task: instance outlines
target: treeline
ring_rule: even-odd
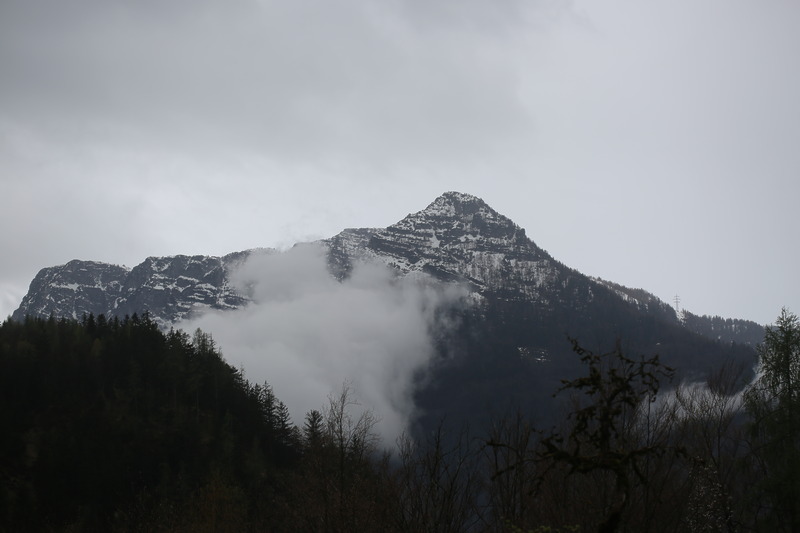
[[[446,423],[422,436],[401,439],[393,452],[384,451],[375,431],[376,416],[360,409],[347,385],[330,396],[328,404],[307,413],[301,428],[293,425],[286,407],[267,384],[251,384],[224,360],[208,334],[164,333],[147,316],[108,320],[90,315],[81,321],[32,319],[0,324],[0,531],[310,531],[555,532],[578,531],[800,531],[800,324],[795,316],[784,312],[761,346],[761,377],[741,395],[741,370],[730,366],[719,370],[705,386],[682,386],[665,394],[673,372],[656,358],[630,358],[619,348],[607,353],[592,353],[573,340],[573,349],[586,371],[581,377],[564,381],[558,395],[566,409],[557,427],[536,428],[522,412],[497,419],[488,428],[451,427]]]
[[[719,316],[711,316],[705,315],[699,316],[684,310],[684,325],[690,330],[708,338],[730,343],[741,343],[752,346],[758,345],[764,339],[764,327],[752,321],[739,319],[724,318]]]

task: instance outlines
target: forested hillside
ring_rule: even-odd
[[[0,420],[2,424],[0,516],[8,531],[72,528],[101,531],[113,525],[158,523],[189,523],[193,520],[246,520],[250,502],[269,500],[266,472],[297,465],[301,439],[291,425],[285,407],[273,396],[268,385],[253,385],[244,380],[241,373],[224,362],[208,336],[198,332],[192,338],[180,331],[163,334],[147,316],[107,322],[103,316],[78,321],[30,319],[20,323],[7,320],[0,329]],[[226,503],[219,518],[201,502],[206,497]]]
[[[558,395],[568,407],[556,427],[535,427],[524,414],[509,413],[482,427],[450,426],[444,419],[436,432],[395,443],[381,443],[374,429],[376,414],[362,410],[346,384],[330,395],[328,404],[307,413],[301,429],[293,424],[284,405],[267,384],[250,384],[242,372],[226,363],[210,337],[204,333],[162,332],[148,316],[117,319],[89,316],[80,321],[30,318],[22,322],[5,321],[0,331],[0,531],[498,531],[796,531],[800,523],[799,409],[794,385],[800,378],[800,324],[795,316],[784,312],[760,349],[762,377],[739,395],[740,374],[732,365],[717,372],[706,388],[670,385],[673,371],[653,355],[624,354],[622,348],[595,354],[573,340],[573,353],[585,375],[564,381]]]

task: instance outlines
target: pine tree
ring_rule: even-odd
[[[318,410],[314,409],[306,413],[303,428],[303,439],[304,445],[307,450],[317,450],[323,445],[324,437],[324,419],[321,413]]]
[[[752,418],[753,452],[763,470],[764,480],[762,485],[763,495],[771,504],[762,512],[764,525],[774,530],[800,532],[800,322],[797,316],[783,309],[774,326],[767,329],[764,342],[759,348],[759,377],[745,394],[746,408]]]

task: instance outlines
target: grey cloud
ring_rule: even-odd
[[[497,150],[506,138],[523,134],[527,121],[526,112],[515,97],[512,69],[493,35],[442,16],[439,23],[420,27],[410,16],[420,14],[401,4],[301,2],[235,2],[229,7],[215,3],[144,5],[79,1],[47,11],[25,8],[14,2],[6,8],[0,65],[7,74],[0,83],[11,117],[36,115],[45,125],[60,120],[95,125],[97,140],[110,133],[129,144],[166,143],[180,149],[231,145],[279,158],[405,158],[441,159],[463,152]],[[499,9],[472,6],[473,20],[482,20],[482,12],[497,13]]]

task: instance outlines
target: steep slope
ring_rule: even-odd
[[[455,192],[446,192],[423,210],[407,216],[397,223],[384,229],[369,230],[349,229],[324,242],[330,249],[332,271],[339,277],[346,275],[355,260],[370,260],[383,262],[403,274],[422,272],[445,281],[458,281],[468,284],[473,291],[482,294],[487,291],[501,293],[509,299],[539,299],[543,293],[539,289],[555,280],[560,266],[547,254],[526,237],[525,230],[492,209],[482,200],[474,196]]]
[[[93,314],[108,313],[115,305],[122,293],[122,286],[130,271],[124,267],[91,261],[73,260],[64,265],[42,269],[32,281],[28,292],[24,297],[19,308],[12,315],[12,319],[20,321],[27,315],[38,317],[47,317],[51,315],[58,317],[79,318],[84,314]]]
[[[672,308],[651,294],[587,276],[560,263],[528,238],[524,230],[474,196],[448,191],[420,212],[411,214],[396,224],[384,229],[348,229],[322,243],[329,248],[330,270],[340,278],[346,277],[357,260],[379,261],[395,269],[401,275],[429,274],[444,282],[465,284],[473,294],[474,305],[452,311],[458,325],[457,331],[442,340],[442,359],[429,373],[425,387],[420,388],[418,403],[423,409],[423,426],[431,426],[440,417],[459,412],[465,417],[487,412],[522,407],[527,410],[541,409],[562,379],[577,374],[579,364],[567,338],[577,338],[585,348],[600,351],[612,350],[619,341],[626,353],[660,354],[663,362],[678,369],[679,378],[699,379],[728,360],[751,368],[755,354],[749,346],[732,346],[689,330]]]

